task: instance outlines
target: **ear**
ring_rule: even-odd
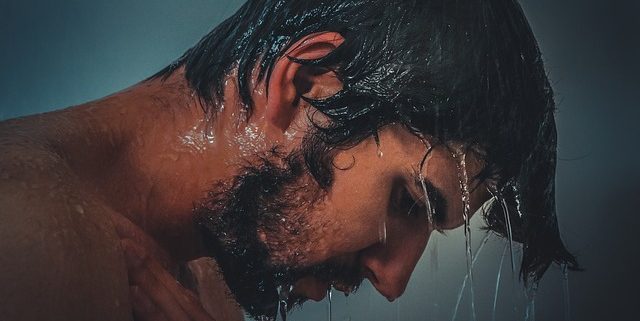
[[[305,102],[299,97],[318,98],[329,97],[342,89],[342,84],[337,78],[333,71],[318,67],[304,66],[294,61],[298,59],[306,60],[324,57],[344,42],[344,38],[338,33],[334,32],[322,32],[309,35],[301,39],[289,47],[285,54],[278,59],[272,70],[271,76],[267,84],[268,92],[265,115],[268,122],[283,132],[290,126],[297,113],[301,110],[300,104]]]

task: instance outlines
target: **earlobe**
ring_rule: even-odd
[[[342,84],[333,71],[326,68],[304,65],[299,62],[306,60],[312,60],[324,57],[340,45],[345,39],[337,32],[323,32],[309,35],[299,40],[290,47],[283,56],[281,56],[275,64],[267,84],[268,93],[265,113],[267,121],[283,132],[290,126],[300,109],[300,105],[305,102],[299,98],[303,96],[316,99],[330,96],[341,90]]]

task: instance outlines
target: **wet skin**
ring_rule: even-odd
[[[195,203],[204,198],[213,181],[233,178],[247,157],[279,145],[286,151],[296,150],[309,126],[307,115],[310,107],[298,98],[302,94],[312,97],[325,96],[338,90],[339,84],[330,74],[309,76],[305,92],[300,92],[293,80],[301,74],[296,64],[282,60],[275,66],[271,83],[256,83],[253,98],[256,106],[250,119],[245,122],[231,75],[225,91],[224,108],[219,111],[213,122],[207,122],[202,106],[187,86],[181,69],[165,81],[151,80],[97,101],[55,112],[0,123],[0,201],[2,212],[0,227],[0,251],[9,263],[0,265],[0,288],[1,315],[25,319],[58,318],[62,320],[132,320],[132,309],[142,319],[163,315],[170,320],[186,316],[205,321],[208,314],[219,320],[241,320],[241,314],[226,292],[224,281],[209,268],[201,283],[216,283],[208,288],[205,307],[187,290],[169,281],[178,265],[207,255],[200,237],[193,224],[192,210]],[[433,229],[423,213],[407,214],[404,191],[415,201],[423,195],[415,181],[416,170],[427,150],[424,142],[396,124],[380,129],[381,158],[374,140],[368,139],[353,148],[339,152],[334,163],[345,170],[336,170],[333,184],[322,202],[308,209],[309,243],[298,243],[259,231],[261,239],[267,244],[286,242],[287,246],[273,252],[272,261],[288,263],[294,251],[304,250],[304,261],[295,263],[307,266],[338,259],[357,265],[381,294],[391,300],[401,295]],[[462,225],[462,205],[457,164],[449,149],[435,145],[421,173],[448,204],[437,228],[450,229]],[[304,58],[324,55],[340,42],[335,34],[326,33],[309,39],[288,54]],[[294,291],[298,296],[320,300],[329,285],[310,276],[297,282]],[[470,204],[472,213],[489,197],[482,186],[471,193]],[[467,155],[467,175],[471,178],[482,168],[472,152]],[[381,226],[386,226],[386,237],[381,237]],[[267,85],[271,94],[267,97],[264,93]]]

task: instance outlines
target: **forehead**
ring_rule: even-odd
[[[455,146],[440,144],[432,144],[429,140],[424,140],[411,133],[401,125],[390,125],[379,129],[379,145],[371,137],[352,149],[352,153],[346,153],[343,157],[344,164],[353,164],[353,174],[348,180],[364,188],[369,187],[379,189],[390,182],[398,179],[408,182],[407,186],[412,186],[414,180],[418,178],[419,173],[441,194],[448,204],[447,215],[450,218],[445,229],[453,228],[463,223],[462,216],[463,202],[461,181],[464,170],[468,181],[469,198],[471,211],[475,212],[490,196],[484,187],[478,184],[485,183],[473,180],[484,167],[484,163],[478,155],[472,151],[467,152],[464,157],[464,166],[460,163],[462,155],[456,153]],[[371,175],[377,176],[379,180],[372,180]],[[422,191],[415,189],[416,195]]]
[[[459,170],[458,165],[459,158],[455,155],[460,155],[461,145],[457,144],[437,144],[434,139],[428,137],[422,138],[412,133],[403,126],[399,124],[392,124],[383,127],[378,131],[379,135],[379,144],[372,138],[367,139],[360,144],[357,149],[361,154],[360,157],[366,158],[374,156],[391,166],[404,166],[419,167],[424,159],[426,167],[428,162],[436,166],[430,170],[438,169],[441,172],[450,172],[456,174],[456,178]],[[470,174],[479,172],[484,166],[484,163],[477,153],[470,150],[464,152],[464,161],[467,172]]]

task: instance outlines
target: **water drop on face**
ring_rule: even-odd
[[[381,244],[386,244],[387,238],[387,234],[386,221],[384,221],[380,224],[379,225],[378,230],[379,238],[379,242],[383,243]]]

